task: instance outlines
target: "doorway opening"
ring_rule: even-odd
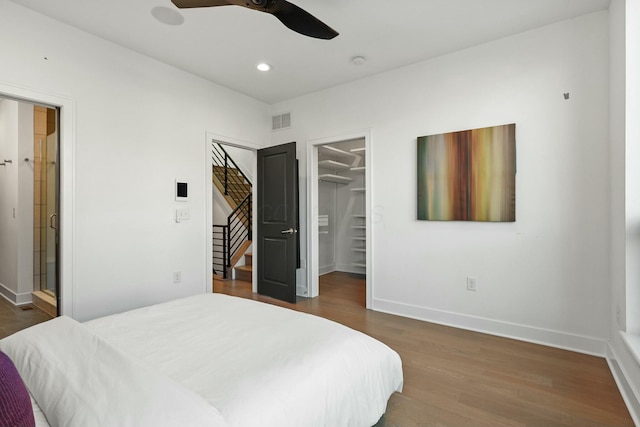
[[[208,133],[206,144],[207,167],[212,171],[206,185],[208,196],[207,211],[207,223],[211,231],[206,239],[208,264],[207,276],[214,292],[224,288],[216,270],[223,270],[213,257],[220,257],[220,250],[214,246],[214,235],[218,219],[226,214],[214,213],[219,207],[214,206],[215,180],[227,180],[221,173],[217,178],[215,172],[216,162],[211,153],[213,145],[219,146],[222,158],[246,156],[246,161],[234,161],[239,167],[241,162],[247,165],[242,181],[250,181],[252,203],[247,214],[233,214],[235,223],[240,224],[240,234],[248,231],[251,241],[249,258],[245,257],[245,266],[251,269],[251,292],[295,303],[297,295],[296,271],[300,266],[299,216],[298,167],[295,142],[265,148],[253,144],[214,135]]]
[[[229,267],[228,262],[228,255],[223,247],[223,230],[221,226],[228,226],[230,214],[236,232],[249,238],[239,238],[243,241],[249,240],[251,243],[243,249],[244,253],[249,253],[248,258],[242,254],[235,265],[239,267],[243,265],[251,268],[251,276],[243,278],[248,280],[239,282],[245,292],[257,292],[257,286],[255,277],[257,249],[252,243],[255,236],[255,193],[256,161],[257,151],[260,147],[252,143],[220,135],[207,132],[205,146],[206,166],[208,171],[206,184],[207,200],[207,229],[210,231],[206,239],[207,267],[206,276],[211,287],[206,291],[211,292],[221,292],[223,288],[235,284],[233,266]],[[225,164],[225,152],[228,157],[234,160],[232,164],[227,158],[227,166],[241,170],[250,183],[251,202],[247,212],[244,207],[238,217],[232,214],[234,209],[230,208],[228,198],[224,194],[224,170],[216,176],[215,167]],[[227,269],[227,278],[223,276]],[[214,154],[214,148],[219,152]]]
[[[12,98],[0,97],[0,169],[4,177],[0,191],[0,196],[6,209],[0,214],[0,235],[4,236],[0,244],[0,253],[3,260],[0,292],[15,305],[32,303],[52,316],[58,315],[59,287],[59,248],[58,221],[60,185],[59,174],[59,110],[55,107]]]
[[[211,145],[212,171],[212,240],[212,257],[214,278],[220,280],[238,280],[252,283],[253,279],[252,247],[253,239],[253,206],[255,198],[252,187],[254,180],[254,168],[255,158],[254,151],[245,148],[229,145],[217,140],[212,140]]]
[[[311,141],[308,168],[309,172],[310,230],[308,240],[310,297],[321,296],[323,287],[333,293],[339,290],[344,293],[345,298],[367,308],[371,306],[371,246],[370,242],[371,224],[371,201],[369,188],[370,176],[370,155],[368,151],[370,137],[368,132],[360,132],[342,137]]]

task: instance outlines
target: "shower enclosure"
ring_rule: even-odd
[[[34,291],[40,291],[49,296],[56,306],[59,298],[58,291],[58,222],[59,188],[58,139],[58,113],[56,109],[36,106],[34,110],[34,128],[35,132],[34,147]]]

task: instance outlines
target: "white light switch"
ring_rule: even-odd
[[[190,214],[189,209],[183,208],[181,209],[176,209],[176,222],[179,223],[183,221],[191,219],[190,218]]]

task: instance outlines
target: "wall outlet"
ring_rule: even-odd
[[[467,279],[467,290],[470,291],[477,291],[477,278],[472,276],[468,276]]]
[[[177,284],[180,283],[181,283],[181,272],[179,271],[173,273],[173,283]]]

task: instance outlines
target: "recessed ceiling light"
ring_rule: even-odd
[[[362,65],[366,62],[366,58],[362,56],[354,56],[351,60],[351,62],[355,65]]]
[[[271,69],[271,65],[270,65],[266,63],[260,63],[257,65],[257,69],[264,72],[268,71]]]
[[[184,23],[184,17],[177,11],[173,9],[166,7],[162,6],[158,6],[151,9],[151,13],[154,18],[160,22],[169,25],[175,26],[180,25]]]

